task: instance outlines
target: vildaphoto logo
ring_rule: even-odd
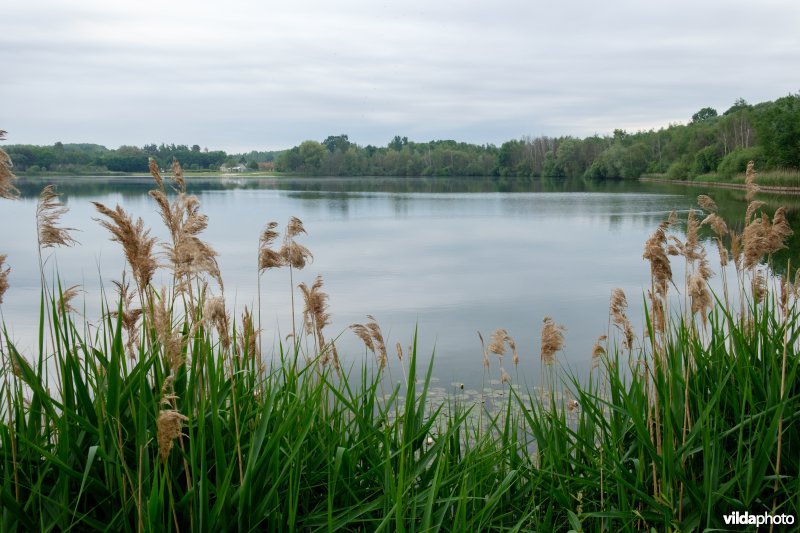
[[[764,525],[791,525],[795,524],[795,516],[790,514],[784,514],[772,515],[768,513],[758,514],[752,514],[748,512],[740,512],[736,511],[722,516],[726,525],[756,525],[756,527]]]

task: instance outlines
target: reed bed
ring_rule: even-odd
[[[541,384],[531,390],[519,389],[518,348],[507,331],[496,330],[483,345],[484,378],[503,393],[476,401],[456,392],[444,401],[431,399],[432,363],[419,369],[416,340],[395,347],[404,375],[400,384],[388,376],[386,340],[375,318],[350,327],[374,356],[350,368],[341,363],[332,334],[325,335],[330,313],[322,279],[290,289],[304,300],[297,326],[275,354],[261,354],[259,308],[233,317],[222,299],[224,288],[213,248],[200,236],[208,223],[196,198],[188,194],[177,162],[169,186],[155,166],[153,198],[170,233],[170,243],[159,243],[125,210],[97,204],[98,220],[120,244],[129,264],[113,295],[105,295],[100,327],[90,329],[68,303],[76,288],[42,286],[38,353],[21,354],[5,332],[0,341],[0,477],[0,529],[6,531],[55,530],[174,531],[250,530],[457,531],[612,531],[720,529],[730,511],[797,515],[800,504],[800,386],[798,382],[798,282],[769,275],[770,258],[791,232],[780,209],[770,219],[755,200],[747,211],[743,235],[731,234],[708,196],[697,199],[705,214],[691,212],[683,239],[673,232],[676,216],[661,224],[644,246],[653,281],[645,290],[647,329],[637,333],[627,317],[627,296],[618,289],[610,295],[609,326],[586,356],[593,369],[587,382],[576,379],[558,366],[565,326],[546,316],[541,327]],[[303,269],[314,257],[297,239],[307,230],[293,217],[280,235],[278,222],[267,223],[256,250],[258,279],[275,268]],[[69,230],[58,225],[63,208],[50,187],[40,198],[40,249],[76,244]],[[697,233],[705,226],[712,228],[723,276],[730,261],[735,267],[735,279],[724,279],[724,294],[711,294],[707,282],[713,271]],[[173,274],[170,287],[152,287],[153,273],[164,267]],[[682,260],[688,282],[680,291],[672,283],[672,269]],[[0,166],[4,195],[13,196],[9,167]],[[9,272],[0,255],[0,304]],[[753,167],[750,192],[757,193]]]

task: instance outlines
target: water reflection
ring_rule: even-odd
[[[558,361],[578,372],[587,372],[594,339],[608,331],[607,307],[612,288],[623,287],[631,304],[630,315],[638,331],[643,331],[642,294],[649,282],[647,265],[642,259],[643,243],[672,209],[682,212],[680,231],[698,193],[711,193],[730,227],[741,232],[745,208],[744,191],[703,189],[652,183],[552,179],[358,178],[315,178],[239,179],[189,180],[189,191],[199,197],[210,224],[204,236],[218,251],[229,304],[240,310],[256,301],[255,263],[258,234],[268,220],[284,223],[291,215],[302,218],[310,234],[302,240],[315,254],[315,262],[297,275],[293,281],[310,283],[318,273],[324,277],[334,319],[328,336],[339,336],[340,350],[352,364],[364,358],[364,349],[346,327],[372,313],[379,321],[390,342],[407,346],[418,326],[420,355],[437,354],[437,375],[445,382],[465,382],[468,388],[480,388],[483,367],[477,330],[486,336],[497,327],[505,327],[516,340],[521,352],[520,376],[531,385],[537,383],[539,335],[542,317],[548,314],[567,326],[566,349]],[[121,250],[92,219],[97,216],[89,200],[122,206],[136,217],[141,216],[159,239],[168,237],[148,193],[153,183],[147,178],[64,178],[54,180],[71,210],[63,224],[80,229],[81,247],[48,253],[48,280],[56,265],[64,285],[83,285],[87,318],[98,317],[101,278],[111,295],[111,280],[118,279],[124,265]],[[0,251],[7,254],[12,271],[3,309],[13,337],[31,347],[37,327],[39,281],[34,218],[36,198],[44,182],[20,179],[21,202],[2,202],[0,225],[16,229],[0,237]],[[276,271],[261,278],[266,347],[291,330],[288,272]],[[763,196],[770,210],[786,204],[789,222],[796,226],[800,203],[797,197]],[[796,234],[774,260],[778,270],[790,259],[797,265],[800,237]],[[717,254],[706,228],[702,235],[713,259]],[[166,273],[157,283],[168,283]],[[684,268],[675,267],[676,279]]]

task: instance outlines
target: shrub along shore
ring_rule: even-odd
[[[239,530],[544,530],[687,530],[725,527],[724,516],[733,512],[797,516],[800,505],[800,386],[798,382],[798,280],[771,274],[771,256],[792,232],[781,208],[770,217],[753,197],[757,191],[752,163],[747,172],[748,202],[742,235],[729,231],[710,197],[698,197],[699,210],[688,213],[685,236],[670,231],[678,219],[673,215],[656,228],[643,249],[651,270],[645,331],[635,331],[628,318],[626,296],[618,289],[610,295],[609,328],[593,347],[591,379],[580,382],[559,368],[564,326],[547,316],[541,335],[542,382],[533,390],[516,389],[510,366],[519,360],[514,340],[502,329],[490,334],[484,346],[485,377],[500,380],[501,404],[466,403],[456,396],[436,404],[427,397],[432,365],[421,369],[414,339],[409,350],[395,350],[407,374],[397,387],[386,375],[387,352],[380,326],[373,320],[351,326],[374,357],[348,369],[325,329],[330,317],[322,280],[290,289],[298,325],[276,354],[261,354],[259,308],[232,317],[221,296],[224,289],[212,246],[200,237],[207,223],[196,197],[186,194],[182,168],[175,162],[171,178],[178,195],[169,200],[157,163],[152,162],[153,198],[169,231],[164,267],[155,256],[157,241],[123,208],[95,204],[100,222],[119,243],[129,263],[94,328],[69,305],[76,288],[42,286],[38,353],[19,353],[5,331],[0,341],[0,453],[2,484],[0,515],[3,531],[53,530],[178,531]],[[255,249],[259,280],[276,268],[303,269],[312,252],[302,245],[303,223],[293,217],[284,228],[268,222]],[[41,256],[75,243],[59,220],[65,209],[49,186],[42,191],[37,216]],[[717,245],[724,292],[712,295],[706,282],[715,273],[697,232],[708,225]],[[14,198],[13,175],[0,165],[0,196]],[[150,282],[158,268],[170,268],[174,283],[158,290]],[[673,287],[672,265],[687,269],[686,287]],[[0,307],[9,274],[0,255]],[[736,276],[725,278],[729,262]]]

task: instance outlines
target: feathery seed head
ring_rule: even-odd
[[[541,336],[541,360],[546,365],[552,365],[555,361],[555,353],[564,347],[564,338],[563,334],[566,329],[563,325],[556,325],[551,316],[545,316],[543,320],[543,324]]]
[[[11,269],[7,267],[4,269],[3,267],[7,256],[4,254],[0,254],[0,305],[3,301],[3,295],[9,289],[8,277]]]
[[[55,246],[70,246],[78,242],[70,236],[69,232],[74,230],[74,228],[63,228],[58,226],[58,222],[63,215],[68,212],[68,208],[58,200],[59,196],[55,191],[54,185],[50,184],[45,187],[41,192],[37,205],[36,215],[39,238],[39,245],[43,248],[47,248]]]
[[[7,153],[0,147],[0,198],[11,199],[16,199],[19,195],[18,189],[12,184],[16,177],[12,172],[13,164]],[[6,130],[0,130],[0,140],[5,140]]]
[[[697,199],[699,206],[704,210],[710,213],[716,213],[718,209],[716,204],[713,199],[706,195],[699,195]]]
[[[174,409],[160,410],[157,422],[157,437],[159,448],[159,454],[162,462],[166,462],[173,446],[173,440],[181,436],[183,423],[189,418]]]
[[[180,164],[177,159],[173,159],[172,166],[172,173],[173,171],[172,179],[176,184],[178,190],[182,193],[186,193],[186,184],[183,177],[183,171]]]
[[[129,215],[117,204],[115,211],[98,202],[92,202],[100,213],[110,220],[95,219],[112,234],[111,240],[118,242],[122,245],[127,260],[133,272],[135,279],[140,290],[144,290],[149,284],[158,265],[155,259],[153,249],[157,239],[149,236],[149,230],[144,229],[144,223],[140,217],[134,224]]]
[[[161,191],[164,189],[162,176],[160,174],[158,164],[155,158],[149,157],[148,161],[149,171],[154,180]]]

